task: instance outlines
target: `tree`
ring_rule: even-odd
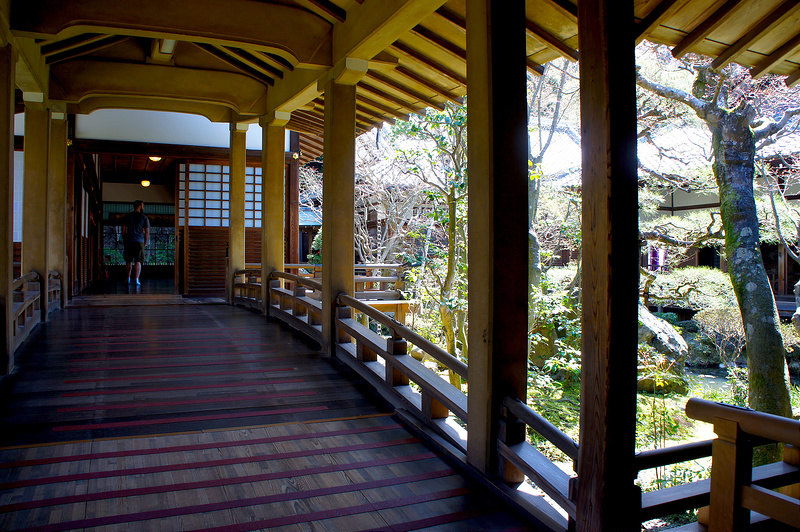
[[[428,291],[437,306],[447,352],[466,361],[468,355],[467,330],[467,289],[466,278],[467,236],[466,213],[467,185],[467,112],[466,105],[447,103],[443,111],[429,110],[424,116],[412,115],[408,121],[399,123],[393,128],[393,143],[397,151],[397,159],[407,173],[418,178],[426,190],[432,229],[440,229],[445,233],[441,245],[431,248],[439,251],[442,268],[437,268],[434,261],[427,261],[427,273],[434,279],[435,291]],[[452,384],[460,386],[460,377],[451,371],[449,377]]]
[[[661,97],[688,106],[702,121],[712,133],[713,171],[719,193],[721,218],[725,236],[725,248],[733,287],[736,295],[745,329],[749,371],[750,375],[748,393],[750,406],[761,411],[786,416],[791,414],[788,373],[775,300],[761,259],[759,228],[753,188],[756,145],[787,127],[800,108],[784,109],[776,122],[762,112],[738,90],[743,77],[714,73],[706,63],[693,65],[696,73],[691,93],[650,80],[638,71],[636,80],[639,86]]]

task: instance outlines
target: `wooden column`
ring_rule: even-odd
[[[525,401],[527,374],[527,297],[528,291],[527,177],[526,39],[524,0],[468,0],[467,5],[467,58],[469,106],[468,117],[469,155],[469,314],[469,426],[468,459],[473,466],[490,475],[515,476],[512,472],[498,471],[497,441],[501,427],[501,405],[506,395]],[[518,426],[504,429],[510,439],[525,438]]]
[[[2,342],[0,356],[0,375],[7,375],[14,368],[13,315],[13,292],[11,287],[13,279],[13,230],[14,144],[15,84],[15,72],[16,54],[11,45],[0,47],[0,86],[0,161],[0,320],[2,320]]]
[[[49,247],[50,269],[59,272],[62,277],[61,307],[65,307],[67,302],[66,268],[67,262],[66,256],[67,236],[66,228],[67,214],[67,123],[65,113],[52,112],[51,117],[51,131],[50,154],[48,184],[49,194],[48,198],[49,224]]]
[[[638,236],[635,69],[633,0],[597,0],[578,4],[580,67],[583,204],[582,211],[583,263],[582,298],[583,302],[581,407],[577,491],[577,531],[640,531],[639,511],[642,496],[634,483],[636,472],[634,467],[636,407],[638,265]]]
[[[50,112],[41,102],[26,101],[24,141],[24,182],[22,223],[22,275],[35,271],[41,276],[40,287],[46,289],[49,262],[48,162],[49,158]],[[42,321],[46,320],[47,313],[46,297],[43,297],[40,307]]]
[[[322,347],[324,353],[334,357],[337,339],[335,332],[335,298],[339,293],[354,294],[354,212],[356,91],[355,84],[367,72],[368,62],[359,60],[349,60],[317,88],[324,88],[325,106],[323,186],[322,303]]]
[[[284,271],[284,213],[285,147],[285,126],[291,116],[289,112],[275,112],[260,119],[262,130],[262,222],[261,231],[262,239],[261,256],[262,278],[262,301],[264,305],[264,314],[268,313],[269,306],[268,287],[268,275],[273,271]]]
[[[233,294],[232,275],[234,271],[245,268],[245,182],[246,160],[246,134],[249,124],[231,123],[230,145],[229,224],[228,269],[226,277],[226,291],[227,299],[231,304],[233,301]]]
[[[286,261],[290,263],[299,263],[300,259],[299,244],[299,160],[293,158],[287,159],[286,168],[286,183],[285,187],[286,207],[285,215]],[[290,132],[290,144],[289,151],[294,155],[299,156],[299,133],[295,132]]]

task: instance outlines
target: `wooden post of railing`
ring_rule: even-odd
[[[714,430],[717,436],[712,445],[711,501],[709,519],[709,530],[721,532],[733,531],[735,526],[750,522],[750,512],[741,506],[742,485],[750,485],[752,474],[752,455],[753,447],[750,438],[740,430],[739,424],[732,420],[716,418],[714,422]]]
[[[513,414],[508,407],[504,404],[501,408],[502,419],[501,417],[498,439],[508,447],[524,442],[526,439],[526,425]],[[500,456],[498,463],[498,476],[507,484],[515,487],[524,482],[525,474],[504,457]]]
[[[345,319],[353,317],[353,313],[352,309],[348,306],[339,306],[337,305],[335,313],[336,319]],[[338,343],[352,343],[352,339],[351,336],[337,327],[337,333],[336,335]],[[334,303],[336,301],[334,298]]]
[[[295,303],[292,309],[292,314],[295,316],[302,316],[306,315],[307,311],[305,306],[298,303]],[[298,298],[302,298],[306,296],[306,288],[298,284],[295,284],[294,291],[294,295]]]
[[[269,288],[268,299],[265,305],[265,309],[264,311],[265,315],[269,316],[271,311],[270,309],[272,305],[280,305],[280,294],[272,289],[278,289],[281,287],[281,283],[280,279],[269,279]]]
[[[800,467],[800,447],[789,444],[784,445],[783,457],[783,461],[796,467]],[[783,494],[796,499],[800,499],[800,483],[784,487],[778,490]]]

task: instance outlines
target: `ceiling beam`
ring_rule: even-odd
[[[537,75],[540,76],[544,74],[544,66],[534,61],[529,58],[526,58],[527,68]]]
[[[544,0],[544,2],[550,5],[563,15],[568,18],[573,22],[577,22],[578,14],[578,7],[569,0]]]
[[[543,28],[532,21],[526,19],[526,28],[529,34],[533,35],[535,39],[539,41],[546,46],[557,52],[571,61],[577,61],[579,57],[579,52],[567,45],[557,37],[553,35]]]
[[[765,17],[760,20],[757,24],[731,46],[729,47],[712,62],[712,68],[718,70],[724,67],[728,64],[733,61],[751,45],[763,36],[795,13],[794,9],[800,4],[800,0],[787,0],[779,6]]]
[[[800,45],[800,35],[796,35],[776,50],[754,67],[750,69],[750,74],[753,79],[758,79],[766,73],[773,67],[794,53],[796,48]]]
[[[207,113],[211,111],[209,107],[224,108],[236,114],[246,116],[260,116],[266,112],[265,106],[266,86],[246,75],[233,72],[199,70],[148,64],[129,64],[78,59],[68,62],[51,65],[52,76],[60,82],[50,86],[50,98],[74,104],[80,103],[85,99],[114,97],[118,99],[120,108],[152,109],[158,101],[187,102],[200,104]]]
[[[440,7],[445,4],[447,0],[382,0],[367,2],[361,5],[352,7],[346,23],[334,25],[333,46],[333,64],[345,57],[349,57],[368,60],[385,49],[400,37],[416,26]]]
[[[337,22],[344,22],[346,19],[346,10],[328,0],[295,0],[296,3],[324,17],[332,23]]]
[[[683,0],[662,0],[644,19],[637,23],[636,28],[636,44],[639,44],[643,40],[674,12]]]
[[[12,35],[46,39],[54,37],[66,38],[85,33],[113,34],[152,38],[160,38],[220,45],[240,46],[244,43],[251,47],[277,54],[293,63],[320,63],[329,64],[331,51],[331,24],[321,16],[299,7],[276,3],[255,2],[248,0],[193,0],[189,10],[186,3],[160,0],[137,0],[135,9],[109,9],[108,0],[82,0],[78,2],[67,2],[60,0],[12,1],[10,13],[10,24]],[[254,22],[269,20],[269,24],[259,24]]]
[[[69,60],[83,55],[87,55],[100,50],[113,46],[131,38],[126,36],[112,35],[107,35],[100,39],[92,39],[92,41],[81,46],[73,47],[57,53],[52,53],[44,58],[47,65]]]
[[[94,33],[88,33],[79,35],[69,38],[53,42],[49,42],[41,46],[41,55],[45,57],[89,44],[106,39],[109,35]]]
[[[709,17],[701,23],[672,49],[672,55],[676,58],[680,59],[694,46],[706,38],[712,32],[726,21],[732,14],[737,7],[742,4],[745,0],[728,0]]]
[[[362,80],[357,86],[357,89],[362,89],[362,90],[380,98],[388,101],[404,109],[406,109],[412,113],[418,112],[422,108],[415,108],[410,103],[385,92],[369,84]]]
[[[331,65],[339,64],[343,59],[372,59],[441,6],[447,0],[381,0],[352,5],[348,11],[346,21],[333,25]],[[297,69],[289,73],[270,90],[267,96],[267,109],[271,111],[292,111],[301,107],[316,98],[319,94],[317,81],[326,75],[326,71],[314,71]]]
[[[374,108],[384,113],[392,115],[399,119],[404,120],[408,120],[408,114],[394,109],[371,99],[358,92],[359,86],[357,86],[357,91],[356,100],[366,105]]]

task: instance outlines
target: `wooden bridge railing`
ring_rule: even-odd
[[[733,406],[692,398],[687,402],[686,413],[688,417],[713,424],[717,438],[713,440],[710,500],[707,525],[709,530],[727,532],[744,528],[743,524],[751,522],[751,510],[767,518],[781,522],[800,529],[800,421]],[[783,461],[756,468],[752,467],[754,446],[773,442],[784,443]],[[783,492],[772,490],[776,488],[784,488]],[[754,516],[756,520],[762,520],[760,516]]]
[[[61,307],[63,285],[60,272],[50,271],[46,280],[47,288],[44,301],[42,297],[42,285],[43,281],[38,272],[31,272],[13,281],[12,288],[14,293],[12,334],[14,350],[28,337],[31,332],[42,320],[42,304],[47,313]]]
[[[714,423],[720,438],[638,453],[635,458],[636,471],[642,471],[712,456],[716,465],[725,460],[730,463],[714,467],[713,478],[643,493],[640,514],[643,521],[709,505],[720,508],[717,492],[726,492],[725,513],[738,520],[748,508],[800,527],[800,507],[797,501],[768,489],[800,482],[800,422],[691,398],[687,406],[687,416]],[[337,356],[382,393],[392,397],[456,447],[466,451],[467,397],[462,391],[411,356],[409,344],[466,380],[468,376],[467,365],[374,306],[374,302],[340,294],[336,300]],[[502,431],[497,444],[500,457],[530,479],[556,503],[571,520],[576,518],[575,473],[567,473],[538,451],[518,429]],[[310,274],[273,272],[270,276],[268,312],[321,343],[321,281]],[[503,402],[505,424],[528,427],[546,439],[573,461],[578,459],[578,444],[521,401],[508,397]],[[261,308],[261,272],[257,267],[236,271],[235,303],[253,308]],[[751,464],[752,446],[767,439],[787,443],[783,462],[749,469],[741,464]],[[555,517],[556,528],[568,529],[569,523],[562,517]],[[795,487],[795,497],[800,496],[800,487]],[[356,320],[358,314],[370,320]],[[730,509],[731,500],[740,502]],[[717,448],[728,449],[721,455]],[[729,490],[739,490],[732,497]]]
[[[394,396],[444,438],[464,451],[466,450],[466,430],[462,427],[468,420],[467,396],[461,390],[409,354],[409,343],[444,367],[454,372],[466,381],[468,377],[468,369],[465,363],[366,302],[341,293],[337,298],[336,326],[338,336],[337,355],[376,388]],[[356,312],[370,317],[384,333],[376,332],[353,318]],[[461,424],[451,417],[451,413],[460,420]]]

